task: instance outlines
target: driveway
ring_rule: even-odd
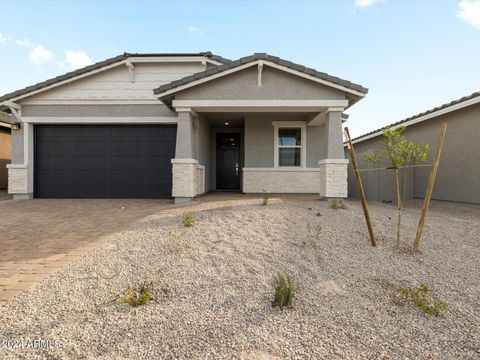
[[[93,248],[109,234],[123,230],[133,223],[159,210],[172,205],[171,201],[165,200],[88,200],[72,199],[66,200],[36,199],[27,201],[0,201],[0,305],[13,296],[42,280],[43,278],[81,256],[88,250]]]

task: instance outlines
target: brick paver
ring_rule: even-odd
[[[29,288],[49,275],[82,256],[84,253],[98,245],[106,235],[123,230],[133,223],[153,213],[172,205],[170,200],[86,200],[74,199],[64,200],[42,199],[21,201],[0,201],[0,306],[12,297]]]

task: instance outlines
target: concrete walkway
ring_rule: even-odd
[[[172,201],[162,200],[88,200],[72,199],[66,200],[36,199],[24,201],[0,201],[0,306],[10,298],[27,289],[47,276],[81,256],[87,251],[93,248],[109,234],[123,230],[133,223],[153,213],[172,205]]]

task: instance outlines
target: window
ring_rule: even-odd
[[[305,163],[305,123],[279,122],[274,122],[275,134],[275,167],[303,167]]]
[[[279,166],[301,166],[301,128],[279,128],[278,133],[278,162]]]

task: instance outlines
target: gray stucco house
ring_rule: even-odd
[[[256,54],[233,61],[206,52],[186,54],[124,54],[0,97],[0,109],[11,115],[17,129],[12,132],[12,164],[8,165],[9,175],[9,192],[16,198],[175,198],[176,203],[187,202],[194,197],[209,191],[224,190],[257,193],[266,190],[275,193],[317,193],[323,197],[347,197],[347,163],[343,149],[342,124],[343,112],[365,96],[368,90],[360,85],[266,54]]]
[[[476,92],[468,96],[450,102],[400,121],[391,125],[392,129],[401,126],[406,126],[405,135],[411,141],[432,145],[427,164],[431,164],[434,153],[440,127],[443,122],[447,123],[447,131],[433,193],[431,199],[480,204],[480,144],[478,140],[480,133],[480,92]],[[361,172],[362,179],[367,199],[374,201],[396,201],[392,170],[374,170]],[[377,168],[388,164],[371,165],[367,164],[361,159],[363,154],[382,148],[382,133],[380,129],[353,139],[353,142],[360,168]],[[424,197],[430,171],[430,167],[418,167],[408,170],[408,178],[406,192],[406,199],[420,198]],[[353,170],[349,165],[349,173],[348,188],[350,196],[359,197],[355,182]]]

